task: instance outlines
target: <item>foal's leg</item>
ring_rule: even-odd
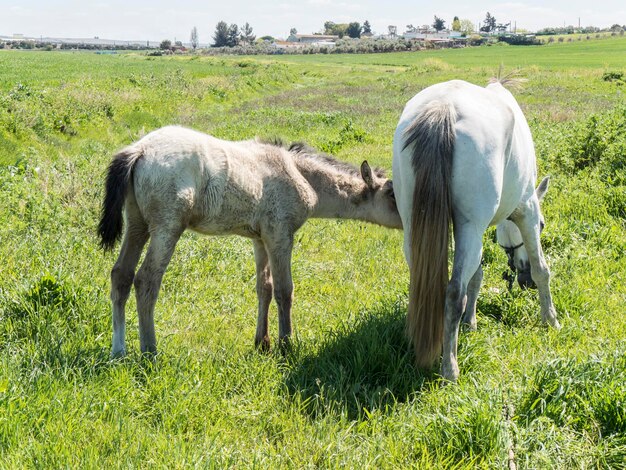
[[[558,329],[560,325],[557,319],[556,312],[552,300],[550,290],[550,273],[547,265],[545,261],[540,243],[540,220],[539,203],[534,197],[526,210],[516,215],[513,220],[520,230],[524,244],[527,251],[531,268],[531,276],[537,287],[540,301],[542,321]]]
[[[293,238],[285,238],[278,240],[273,240],[266,243],[274,286],[274,294],[278,307],[279,329],[279,346],[283,349],[288,347],[292,331],[291,318],[291,309],[293,298],[293,283],[291,271],[291,257],[293,245]]]
[[[476,321],[476,306],[480,288],[482,283],[483,275],[483,270],[480,264],[478,268],[470,280],[467,287],[467,297],[464,315],[463,314],[462,323],[466,325],[471,330],[476,330],[477,326]]]
[[[160,229],[151,235],[151,239],[146,256],[134,280],[139,322],[139,330],[141,353],[156,354],[156,342],[154,326],[154,309],[163,275],[170,260],[177,242],[182,233],[183,229],[169,230]]]
[[[265,351],[269,350],[270,346],[268,319],[269,306],[272,298],[272,279],[267,251],[262,240],[253,240],[256,266],[256,289],[258,300],[258,316],[256,333],[255,338],[255,346]]]
[[[119,357],[125,355],[125,305],[129,296],[135,273],[135,269],[140,257],[143,248],[148,238],[148,232],[146,224],[139,214],[133,215],[129,209],[128,213],[128,225],[118,258],[111,272],[111,292],[113,335],[111,357]]]
[[[446,379],[453,382],[457,380],[459,373],[457,358],[457,349],[459,324],[466,305],[468,284],[473,275],[477,272],[480,265],[482,242],[482,235],[473,225],[465,224],[454,227],[455,245],[454,261],[452,275],[446,291],[446,299],[444,321],[443,355],[441,369],[441,375]]]

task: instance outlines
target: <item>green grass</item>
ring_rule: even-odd
[[[626,71],[625,39],[615,38],[533,47],[496,47],[399,54],[262,57],[146,57],[135,54],[111,56],[80,53],[0,51],[0,468],[114,467],[429,468],[503,468],[512,447],[518,468],[626,468],[625,388],[626,286],[626,116],[622,85],[601,79],[606,70]],[[485,280],[478,306],[478,332],[460,334],[459,351],[461,377],[458,385],[442,387],[434,371],[416,370],[403,332],[409,279],[401,249],[402,233],[357,222],[320,220],[308,222],[297,235],[293,261],[295,346],[291,355],[259,354],[252,348],[257,313],[252,246],[246,239],[183,235],[167,272],[157,306],[156,323],[160,352],[155,365],[143,363],[139,355],[135,302],[128,305],[128,358],[109,361],[111,329],[108,276],[116,256],[99,251],[95,233],[106,165],[114,151],[160,125],[178,123],[230,139],[277,136],[307,142],[357,164],[366,158],[374,165],[390,168],[392,135],[404,103],[425,86],[456,77],[483,85],[503,62],[507,70],[523,66],[529,82],[516,94],[529,120],[535,138],[541,175],[552,174],[552,185],[543,204],[547,225],[541,239],[553,274],[552,291],[563,328],[558,332],[541,327],[536,292],[507,291],[501,275],[507,263],[490,230],[484,238]],[[272,305],[271,338],[276,339],[276,310]]]
[[[353,55],[332,54],[324,55],[286,55],[275,59],[285,62],[327,65],[325,64],[410,66],[420,64],[434,58],[458,67],[486,68],[490,72],[502,62],[507,68],[518,67],[539,67],[546,70],[594,69],[608,67],[623,67],[624,63],[623,55],[626,50],[626,38],[618,36],[599,39],[547,44],[542,46],[510,46],[501,42],[491,46],[460,49],[448,49],[418,52],[388,53]]]

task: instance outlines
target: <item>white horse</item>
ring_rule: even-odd
[[[483,234],[490,225],[504,224],[498,232],[502,244],[517,252],[517,261],[522,269],[522,251],[526,252],[532,278],[538,287],[542,319],[553,327],[559,327],[549,288],[550,274],[542,253],[539,239],[542,221],[539,200],[547,188],[547,179],[535,190],[534,185],[537,175],[533,140],[526,120],[513,95],[496,79],[485,88],[455,80],[429,87],[417,94],[406,105],[394,135],[393,158],[394,191],[404,228],[404,253],[410,268],[410,280],[407,331],[413,343],[418,367],[431,367],[437,363],[443,350],[441,373],[446,380],[455,381],[458,377],[457,351],[458,331],[461,319],[475,327],[476,300],[482,279],[481,259]],[[452,223],[455,247],[452,275],[448,283],[449,224]]]
[[[280,144],[255,140],[236,142],[224,141],[202,133],[179,127],[166,127],[151,133],[118,153],[109,165],[99,230],[102,248],[111,249],[122,234],[124,210],[127,227],[118,259],[111,272],[111,290],[113,330],[112,356],[125,355],[125,306],[133,283],[136,292],[141,352],[155,353],[154,309],[163,275],[179,238],[186,229],[213,235],[237,234],[253,239],[257,275],[258,317],[255,344],[262,349],[269,349],[268,310],[273,294],[278,306],[280,343],[287,346],[291,331],[291,309],[293,292],[291,257],[295,232],[311,217],[359,219],[394,228],[402,228],[394,197],[392,184],[379,169],[372,171],[366,161],[357,168],[297,143],[288,148]],[[150,237],[150,242],[143,264],[135,275],[135,270],[144,246]]]

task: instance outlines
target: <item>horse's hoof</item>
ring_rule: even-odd
[[[459,373],[458,365],[454,364],[454,365],[450,364],[446,365],[442,364],[441,371],[441,376],[443,379],[443,385],[449,384],[453,384],[458,381]]]
[[[542,319],[545,324],[558,330],[562,327],[561,326],[558,320],[555,312],[551,309],[551,310],[548,315],[542,315]]]
[[[559,322],[555,316],[554,318],[548,319],[546,322],[547,324],[557,330],[561,329],[561,326]]]
[[[477,325],[476,321],[470,322],[464,322],[464,320],[461,324],[461,328],[462,327],[464,331],[476,331],[477,329]]]

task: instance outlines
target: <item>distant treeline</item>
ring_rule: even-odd
[[[54,49],[69,50],[77,49],[86,50],[144,50],[148,47],[144,45],[134,44],[106,44],[68,43],[57,43],[41,41],[25,40],[19,41],[0,41],[0,49],[13,49],[36,50],[56,50]]]
[[[615,24],[610,27],[601,29],[597,27],[592,26],[577,28],[573,26],[544,28],[534,33],[537,35],[553,35],[576,34],[591,34],[603,32],[608,32],[619,33],[626,30],[626,25]]]

